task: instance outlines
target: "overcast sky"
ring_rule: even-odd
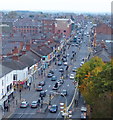
[[[0,0],[0,10],[31,10],[35,11],[34,10],[38,11],[45,10],[54,11],[52,10],[59,11],[64,11],[68,12],[66,11],[73,12],[109,12],[110,14],[111,10],[111,1],[113,0]]]

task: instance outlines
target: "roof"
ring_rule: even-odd
[[[9,60],[4,60],[2,63],[4,66],[9,68],[13,70],[21,70],[27,67],[27,65],[26,65],[20,61],[13,60],[11,59],[7,59]]]
[[[9,73],[13,70],[12,69],[3,65],[4,64],[0,63],[0,78]]]
[[[19,59],[19,61],[23,63],[27,66],[29,67],[35,64],[40,61],[41,58],[33,53],[29,51],[30,52],[28,52],[24,55],[22,55]]]
[[[105,48],[102,48],[101,50],[94,53],[93,52],[93,56],[97,56],[101,58],[103,58],[101,59],[105,62],[109,62],[110,60],[110,55]]]

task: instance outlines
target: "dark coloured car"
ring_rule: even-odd
[[[56,105],[52,105],[49,110],[50,112],[55,113],[57,112],[58,108],[58,106]]]
[[[38,106],[38,102],[36,101],[32,101],[31,106],[31,108],[37,108]]]
[[[39,96],[41,97],[45,97],[46,96],[46,92],[45,91],[41,91]]]
[[[67,59],[66,58],[62,58],[63,63],[64,62],[67,62]]]
[[[41,81],[40,83],[39,81],[39,86],[44,86],[45,85],[45,81]]]
[[[43,89],[43,87],[38,85],[36,88],[36,91],[42,91]]]
[[[54,74],[54,71],[52,70],[50,70],[49,73]]]
[[[52,76],[51,81],[56,81],[57,79],[57,77],[56,76]]]
[[[47,77],[50,78],[54,75],[52,73],[48,73]]]

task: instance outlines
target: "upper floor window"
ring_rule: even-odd
[[[17,80],[17,74],[14,74],[13,76],[13,80]]]

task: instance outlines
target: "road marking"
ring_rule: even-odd
[[[12,115],[19,115],[17,114],[21,115],[32,114],[30,115],[35,114],[37,113],[16,113]]]

